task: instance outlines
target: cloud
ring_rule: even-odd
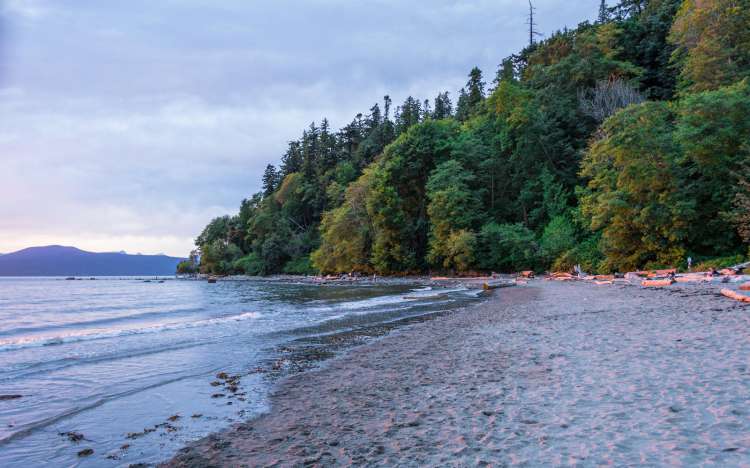
[[[5,14],[14,15],[27,19],[40,19],[51,13],[52,9],[44,2],[37,0],[5,0],[2,10]]]
[[[472,65],[480,65],[491,82],[497,63],[524,45],[526,3],[508,0],[422,0],[411,2],[330,0],[262,2],[190,0],[110,2],[47,1],[6,1],[2,13],[8,32],[3,54],[3,81],[0,88],[0,225],[0,252],[39,243],[66,243],[88,248],[186,254],[197,234],[211,217],[236,210],[240,200],[258,190],[262,171],[268,162],[277,163],[287,145],[312,121],[328,117],[334,129],[345,124],[358,112],[364,112],[388,93],[397,105],[409,94],[430,99],[441,90],[458,91]],[[596,5],[541,0],[536,3],[540,27],[549,32],[595,13]]]

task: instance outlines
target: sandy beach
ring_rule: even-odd
[[[750,311],[747,305],[721,297],[716,285],[681,284],[658,290],[618,284],[601,286],[579,282],[561,283],[536,280],[525,286],[498,290],[486,302],[432,320],[405,326],[332,359],[320,369],[294,375],[280,382],[272,396],[270,413],[196,442],[164,467],[334,465],[490,465],[613,464],[747,466],[750,462]]]

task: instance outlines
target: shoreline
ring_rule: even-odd
[[[23,466],[23,462],[41,463],[122,466],[140,463],[152,466],[172,457],[184,445],[269,410],[266,397],[280,378],[317,367],[321,362],[403,325],[424,321],[467,304],[479,302],[477,291],[440,290],[438,295],[414,284],[319,288],[308,285],[245,283],[211,285],[195,282],[171,282],[154,287],[140,284],[65,284],[61,281],[50,284],[60,292],[60,302],[68,303],[74,311],[80,304],[94,311],[110,311],[112,292],[142,300],[131,300],[132,311],[113,323],[107,334],[89,331],[86,315],[71,314],[64,339],[56,328],[35,341],[21,342],[23,335],[7,337],[10,346],[18,341],[19,352],[9,349],[7,368],[32,356],[47,369],[3,373],[9,384],[3,393],[8,401],[2,407],[9,423],[0,435],[3,466]],[[44,382],[58,370],[103,387],[91,405],[86,405],[90,392],[60,385],[54,403],[47,406]],[[9,296],[21,305],[33,302],[38,296],[20,290]],[[46,283],[26,282],[29,291],[46,291]],[[159,303],[156,311],[149,299],[157,295],[174,300]],[[67,297],[82,297],[85,292],[89,302],[68,302]],[[141,311],[147,311],[154,320],[143,322]],[[79,458],[77,453],[88,448],[94,451]],[[75,353],[92,355],[90,359],[80,359]],[[25,419],[16,418],[13,414],[23,414]]]
[[[625,285],[599,287],[589,283],[535,281],[524,287],[504,289],[483,302],[426,322],[400,328],[386,336],[354,348],[329,361],[326,366],[282,379],[272,392],[270,412],[200,440],[182,449],[177,456],[161,465],[172,467],[282,465],[395,464],[407,461],[414,464],[551,463],[736,463],[750,453],[750,418],[746,417],[750,394],[746,357],[750,352],[745,332],[750,328],[750,318],[743,304],[721,298],[715,287],[699,284],[652,290]]]

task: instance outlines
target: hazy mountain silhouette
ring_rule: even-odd
[[[173,275],[179,262],[184,259],[162,255],[130,255],[123,253],[96,253],[84,251],[77,248],[53,245],[54,246],[33,247],[10,253],[0,255],[0,276],[92,276]]]

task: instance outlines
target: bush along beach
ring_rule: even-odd
[[[494,77],[473,68],[465,85],[456,95],[446,91],[427,101],[410,96],[398,106],[388,96],[336,131],[326,119],[309,125],[298,140],[291,141],[278,169],[269,164],[263,176],[263,191],[241,202],[239,214],[213,219],[196,239],[202,274],[340,273],[397,274],[442,270],[457,272],[478,271],[567,270],[576,265],[593,274],[671,267],[687,269],[687,259],[721,268],[722,259],[745,260],[750,231],[750,1],[626,0],[610,8],[603,3],[597,20],[549,36],[502,60]]]

